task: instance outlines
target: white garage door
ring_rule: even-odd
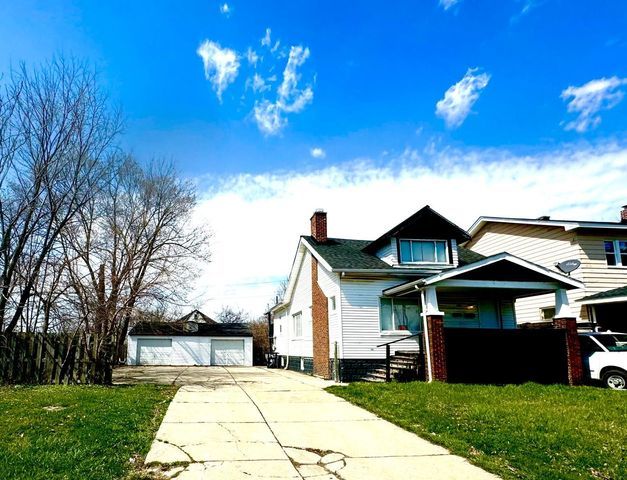
[[[167,365],[171,364],[172,343],[172,339],[158,338],[153,339],[138,339],[138,364],[143,365]]]
[[[245,360],[244,349],[244,340],[211,340],[211,365],[244,365]]]

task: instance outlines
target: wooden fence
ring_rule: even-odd
[[[31,333],[14,333],[10,334],[0,334],[0,383],[11,384],[107,384],[111,383],[112,364],[109,360],[99,361],[94,360],[99,338],[95,335],[67,335]]]

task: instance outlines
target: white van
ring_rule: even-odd
[[[605,332],[579,333],[581,351],[584,365],[584,369],[587,369],[590,379],[600,381],[608,388],[619,390],[627,390],[627,334],[623,333]]]

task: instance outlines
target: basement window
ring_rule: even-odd
[[[604,245],[605,255],[608,266],[620,266],[627,267],[627,241],[615,240],[605,240]]]
[[[547,307],[545,308],[541,308],[540,311],[540,316],[541,321],[546,322],[553,321],[554,317],[555,317],[556,311],[555,307]]]
[[[380,327],[382,332],[404,332],[408,331],[413,333],[421,331],[421,324],[420,307],[416,299],[412,300],[387,298],[380,298]]]

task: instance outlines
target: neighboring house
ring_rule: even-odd
[[[253,365],[253,348],[252,334],[248,325],[240,323],[218,323],[196,309],[180,319],[172,322],[139,322],[129,331],[127,363],[133,365]]]
[[[463,246],[483,255],[490,255],[503,250],[557,272],[557,264],[569,260],[581,261],[581,266],[570,275],[584,284],[584,288],[568,291],[569,300],[579,322],[585,323],[616,331],[627,331],[627,205],[622,209],[620,222],[609,222],[558,220],[542,217],[535,219],[496,217],[479,217],[469,230],[472,239]],[[516,315],[519,323],[550,321],[555,313],[554,299],[550,294],[516,300]]]
[[[506,253],[485,257],[458,245],[471,239],[468,233],[426,206],[374,241],[328,238],[326,212],[318,211],[311,217],[311,235],[300,237],[284,300],[272,309],[273,348],[287,367],[328,378],[332,376],[345,381],[363,378],[371,371],[380,367],[386,353],[381,344],[398,340],[390,346],[391,352],[418,352],[422,345],[415,333],[424,331],[424,345],[428,379],[446,380],[446,361],[444,351],[444,327],[487,329],[516,329],[514,302],[520,296],[551,293],[556,300],[561,318],[573,317],[568,308],[566,290],[583,287],[577,280]]]

